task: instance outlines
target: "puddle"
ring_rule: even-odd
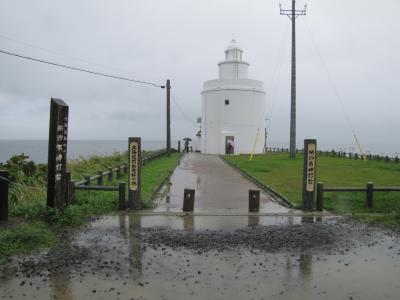
[[[295,218],[258,217],[258,225],[252,224],[247,217],[222,217],[200,216],[191,217],[116,215],[101,218],[73,237],[50,259],[62,261],[66,251],[90,253],[74,263],[61,264],[56,268],[48,269],[46,254],[14,260],[1,271],[0,298],[69,299],[269,299],[381,299],[397,299],[400,292],[400,251],[398,235],[391,235],[375,228],[334,218],[323,218],[316,223]],[[273,243],[288,243],[291,247],[278,247],[276,251],[257,249],[249,243],[237,243],[232,247],[219,247],[227,236],[241,238],[250,234],[239,235],[242,230],[254,231],[254,239],[267,238],[275,232]],[[324,248],[312,246],[301,250],[296,247],[322,237],[310,233],[291,245],[290,239],[294,240],[303,226],[309,226],[305,233],[315,227],[318,234],[336,234],[336,239]],[[178,240],[186,235],[192,244],[182,244]],[[204,247],[204,237],[217,247]],[[24,264],[36,262],[37,266],[24,269]],[[176,241],[176,245],[167,241]],[[157,235],[151,234],[160,231]]]

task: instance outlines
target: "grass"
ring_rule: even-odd
[[[48,228],[47,224],[40,222],[21,224],[17,226],[8,228],[0,228],[0,264],[4,262],[9,256],[18,253],[25,253],[35,249],[45,248],[54,245],[57,240],[56,235],[54,231]]]
[[[400,186],[400,164],[386,163],[383,161],[366,161],[340,158],[319,156],[317,159],[317,181],[324,182],[325,186],[330,187],[366,187],[367,182],[374,182],[375,186],[384,187]],[[226,156],[227,159],[250,175],[284,195],[298,207],[301,207],[303,160],[302,155],[298,155],[295,160],[291,160],[288,153],[269,153],[265,155],[255,155],[251,162],[248,155],[232,156]],[[374,193],[374,208],[366,208],[365,193],[335,193],[331,192],[324,194],[324,204],[325,208],[334,212],[345,213],[389,213],[400,214],[400,192],[378,192]]]
[[[5,261],[8,256],[43,247],[50,247],[57,239],[58,231],[66,226],[75,226],[85,223],[88,217],[115,211],[118,206],[118,192],[112,191],[86,191],[76,190],[76,202],[68,206],[62,211],[46,208],[46,168],[42,165],[34,166],[29,162],[31,170],[26,172],[21,171],[25,165],[24,159],[20,157],[15,162],[1,167],[8,168],[14,181],[32,186],[33,188],[14,186],[10,187],[9,212],[11,217],[18,220],[18,224],[11,228],[0,226],[0,263]],[[181,155],[174,152],[170,157],[165,156],[147,163],[142,170],[142,206],[145,208],[153,206],[153,200],[156,195],[155,190],[169,175],[174,170]],[[71,172],[74,180],[83,179],[85,175],[94,175],[101,170],[106,171],[108,167],[113,167],[126,162],[126,154],[116,154],[111,156],[103,157],[95,156],[88,159],[81,159],[68,163],[68,168]],[[120,180],[127,182],[127,176],[118,180],[114,178],[113,182],[108,182],[106,178],[104,184],[108,186],[116,186]]]

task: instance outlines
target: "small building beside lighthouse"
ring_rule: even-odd
[[[202,93],[202,101],[201,138],[201,152],[207,154],[248,154],[252,153],[254,148],[254,153],[262,153],[264,148],[265,110],[265,94],[262,82],[257,80],[249,79],[248,74],[249,63],[243,60],[243,52],[234,38],[225,51],[225,59],[218,64],[219,70],[219,78],[204,82]]]

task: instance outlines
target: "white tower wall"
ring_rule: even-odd
[[[258,131],[258,136],[255,153],[262,153],[264,144],[265,112],[265,93],[263,89],[263,83],[259,81],[246,78],[249,64],[246,62],[242,61],[242,51],[233,41],[225,52],[226,61],[219,63],[219,79],[207,81],[204,84],[202,95],[202,127],[201,152],[211,154],[226,154],[226,149],[227,137],[233,137],[234,141],[234,154],[244,154],[252,152]]]

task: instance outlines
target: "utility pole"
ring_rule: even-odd
[[[290,158],[295,159],[296,155],[296,18],[302,15],[306,15],[306,11],[307,5],[305,5],[303,10],[296,10],[296,1],[292,0],[292,9],[288,10],[282,9],[282,5],[280,3],[280,14],[288,16],[292,23],[292,54],[291,77],[291,103],[290,126]]]
[[[167,115],[166,119],[167,125],[166,123],[167,130],[166,135],[167,133],[167,141],[166,145],[167,151],[167,155],[170,156],[171,150],[171,136],[170,117],[170,91],[171,87],[170,84],[170,80],[168,79],[166,83],[166,91],[167,109]]]

